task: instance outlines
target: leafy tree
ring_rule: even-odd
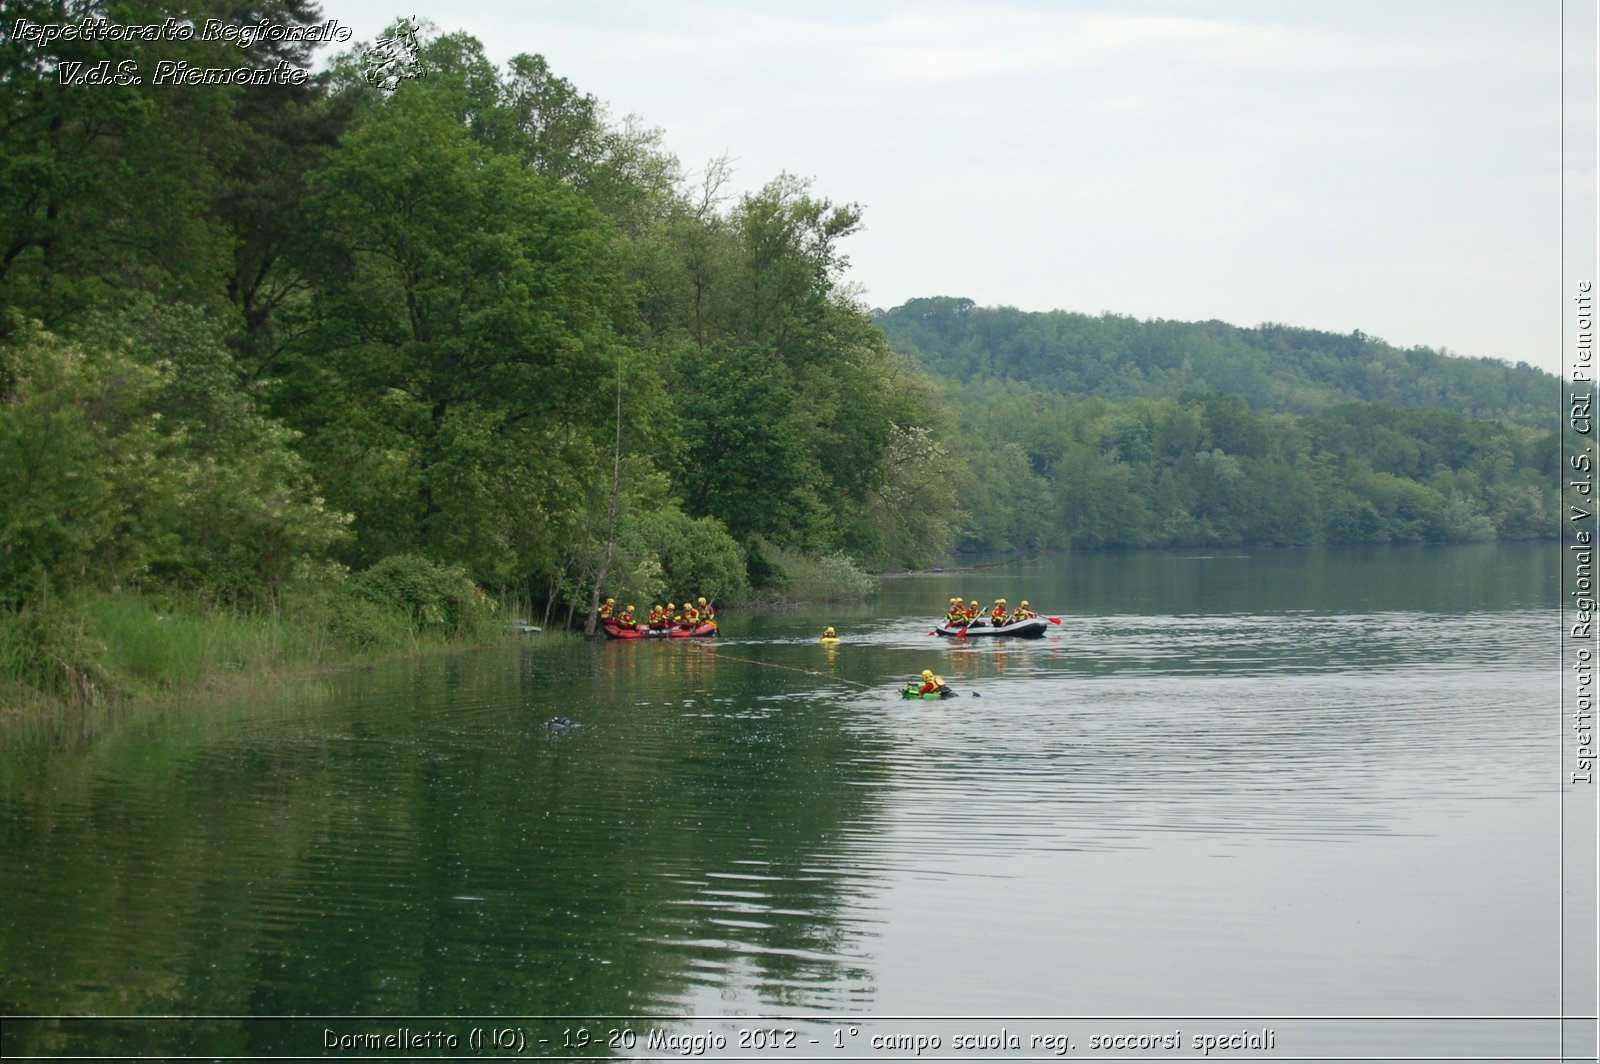
[[[3,350],[15,391],[0,409],[0,463],[19,474],[0,507],[0,595],[16,605],[44,580],[112,588],[152,581],[191,587],[229,598],[271,595],[300,560],[319,557],[344,533],[344,517],[326,508],[283,426],[259,415],[248,400],[227,388],[230,356],[214,323],[189,307],[156,308],[147,301],[120,315],[95,320],[77,344],[34,329]],[[177,368],[209,366],[222,372],[188,378]]]
[[[325,241],[315,250],[318,288],[313,301],[314,321],[277,391],[280,408],[296,410],[322,466],[356,457],[364,463],[336,497],[355,511],[362,537],[396,535],[440,558],[465,564],[480,577],[532,572],[540,561],[520,554],[516,524],[569,510],[593,475],[596,449],[612,435],[609,377],[623,351],[612,327],[622,307],[618,267],[603,221],[573,192],[477,145],[431,96],[407,85],[347,140],[340,153],[311,179],[314,213]],[[410,485],[412,496],[403,502],[362,493],[359,483],[370,467],[391,488]],[[400,520],[397,534],[376,531],[393,519]],[[369,432],[387,446],[368,446]]]
[[[726,604],[739,601],[749,592],[744,551],[715,518],[691,518],[674,506],[668,505],[628,519],[623,534],[634,559],[631,578],[619,583],[620,592],[647,610],[649,603],[666,601],[687,594],[706,597],[709,601]]]
[[[0,493],[0,602],[14,608],[55,582],[76,581],[111,545],[117,528],[115,452],[96,425],[96,415],[105,416],[108,404],[137,400],[155,388],[154,374],[130,365],[99,367],[86,364],[84,353],[52,337],[34,335],[0,350],[10,384],[0,412],[0,463],[7,471],[7,490]],[[141,443],[155,443],[147,426],[135,424]],[[112,388],[106,377],[119,378],[120,387]]]
[[[819,481],[814,454],[808,451],[795,410],[795,389],[785,367],[757,349],[742,346],[720,355],[685,352],[679,375],[695,398],[684,419],[687,450],[681,485],[690,514],[718,516],[741,543],[761,534],[784,546],[821,546],[829,530],[829,519],[813,487]]]
[[[894,427],[885,460],[885,476],[877,497],[866,512],[874,534],[871,556],[881,556],[892,564],[922,568],[944,559],[955,546],[959,532],[971,522],[971,516],[961,508],[958,490],[967,472],[925,426]]]

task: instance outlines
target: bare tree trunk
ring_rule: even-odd
[[[589,618],[586,627],[586,635],[594,635],[601,589],[609,573],[615,546],[615,531],[620,489],[620,468],[622,421],[622,360],[619,352],[617,363],[613,471],[607,518],[608,523],[606,546],[602,561],[596,572],[592,591]]]
[[[542,622],[542,627],[549,628],[554,611],[556,599],[556,594],[559,584],[559,570],[552,574],[547,591],[545,607]]]

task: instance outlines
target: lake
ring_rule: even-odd
[[[1593,976],[1593,956],[1563,959],[1563,766],[1558,546],[1495,545],[1081,554],[890,578],[867,603],[759,614],[725,607],[716,641],[591,641],[536,635],[513,647],[350,669],[248,698],[133,714],[84,740],[11,738],[0,752],[0,1001],[4,1055],[577,1056],[823,1059],[1058,1057],[1243,1059],[1556,1056],[1563,994]],[[1043,640],[947,640],[929,632],[954,595],[1023,600],[1058,621]],[[960,698],[902,701],[896,689],[926,667],[943,675]],[[842,642],[816,642],[829,623]]]

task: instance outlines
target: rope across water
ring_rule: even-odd
[[[697,651],[711,653],[719,657],[763,667],[795,672],[837,682],[843,683],[869,690],[878,689],[871,685],[831,675],[823,672],[738,656],[724,653],[717,647],[711,644],[691,643],[690,645]]]

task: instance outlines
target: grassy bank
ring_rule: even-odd
[[[0,611],[0,723],[99,707],[108,708],[167,699],[183,694],[243,685],[350,662],[414,654],[441,648],[489,644],[511,638],[506,607],[492,601],[455,572],[402,558],[397,563],[344,580],[302,581],[266,604],[222,604],[191,595],[84,591],[59,597],[41,596],[15,611]]]
[[[268,603],[221,603],[196,594],[81,590],[62,595],[37,594],[17,610],[0,610],[0,726],[162,701],[199,692],[233,689],[335,666],[466,646],[489,645],[516,638],[511,621],[531,614],[511,603],[492,601],[459,570],[411,556],[390,558],[357,575],[335,570],[288,584]],[[742,603],[746,608],[860,600],[870,594],[878,581],[843,554],[814,556],[767,547],[768,587]]]

